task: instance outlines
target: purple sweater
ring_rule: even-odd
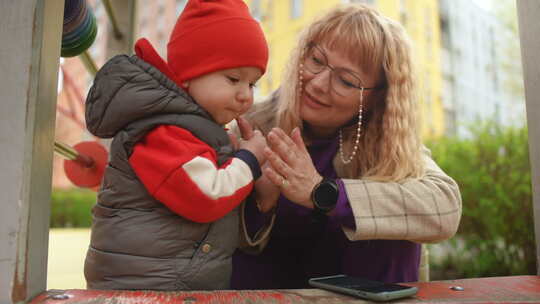
[[[266,247],[260,255],[250,255],[238,250],[234,253],[233,260],[232,289],[278,289],[309,288],[308,279],[313,277],[340,274],[346,274],[386,282],[409,282],[418,280],[418,270],[420,259],[420,245],[409,241],[385,240],[349,241],[342,230],[341,225],[355,229],[354,218],[342,181],[338,179],[340,194],[335,214],[326,221],[313,222],[312,210],[295,204],[280,195],[276,211],[277,215],[270,239]],[[323,177],[337,178],[332,162],[338,147],[337,140],[322,140],[313,143],[308,149],[317,170]],[[246,223],[248,232],[251,236],[267,221],[269,216],[258,212],[254,204],[246,204]]]

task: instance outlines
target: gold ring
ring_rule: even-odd
[[[283,178],[282,181],[282,182],[281,186],[283,187],[287,187],[289,185],[289,181],[287,179]]]

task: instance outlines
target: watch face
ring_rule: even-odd
[[[315,191],[314,196],[314,200],[320,208],[325,209],[332,209],[336,205],[338,197],[338,189],[336,184],[330,181],[325,181],[320,184]]]

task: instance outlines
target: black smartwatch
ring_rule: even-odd
[[[311,198],[314,205],[314,211],[320,214],[327,214],[335,208],[337,204],[339,193],[339,187],[334,179],[323,178],[323,180],[312,189]]]

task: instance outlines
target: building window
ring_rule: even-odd
[[[267,28],[268,30],[272,30],[273,26],[274,5],[274,2],[272,1],[267,1],[265,5],[267,7],[264,9],[263,16],[263,22]]]
[[[187,0],[176,0],[176,13],[178,16],[182,12],[185,7],[187,3]]]
[[[157,30],[158,32],[162,32],[165,30],[166,24],[166,18],[162,17],[163,18],[157,18]],[[165,3],[162,1],[160,1],[158,7],[158,11],[157,15],[160,16],[164,16],[165,14]]]
[[[302,5],[303,0],[291,0],[290,4],[291,12],[291,17],[292,19],[296,19],[300,17],[302,15],[303,5]]]
[[[450,31],[447,18],[446,16],[441,16],[440,20],[441,42],[443,48],[446,49],[450,49]]]
[[[253,17],[254,18],[258,21],[261,22],[262,18],[261,5],[261,0],[254,0],[251,2],[250,9],[251,13]]]
[[[266,77],[267,92],[271,92],[273,89],[272,69],[270,67],[267,72],[265,77]]]
[[[428,7],[425,10],[424,20],[426,33],[426,51],[427,59],[431,62],[433,58],[433,28],[431,12]]]
[[[375,0],[344,0],[341,2],[348,3],[363,3],[371,5],[375,5]]]
[[[400,0],[399,3],[400,21],[403,26],[406,26],[407,24],[407,9],[406,0]]]

